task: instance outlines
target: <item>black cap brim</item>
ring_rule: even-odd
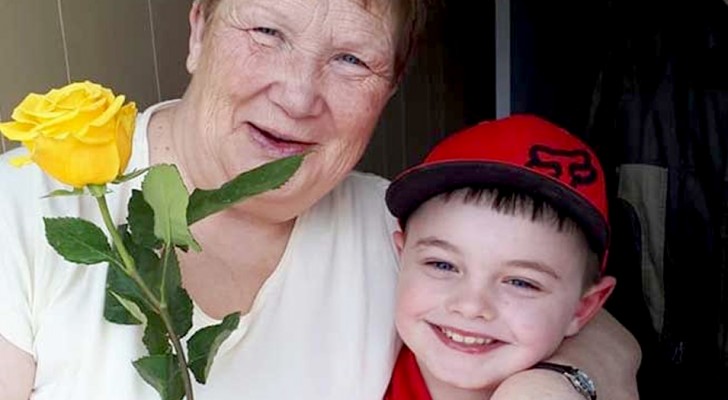
[[[386,202],[391,213],[403,224],[422,203],[440,194],[467,187],[493,186],[510,188],[540,197],[573,220],[582,228],[591,246],[596,253],[603,257],[608,244],[609,236],[608,223],[595,207],[581,195],[546,176],[527,170],[522,167],[500,163],[454,161],[418,167],[406,171],[390,184],[386,194]]]

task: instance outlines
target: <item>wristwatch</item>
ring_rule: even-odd
[[[565,376],[577,392],[584,396],[585,400],[595,400],[597,399],[595,383],[590,379],[586,373],[574,367],[566,365],[544,362],[540,362],[533,366],[533,368],[547,369],[558,372]]]

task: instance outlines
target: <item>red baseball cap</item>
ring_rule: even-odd
[[[538,117],[530,115],[515,115],[502,119],[484,122],[451,135],[435,146],[423,162],[401,173],[390,185],[386,194],[386,201],[390,211],[403,224],[412,213],[424,202],[437,195],[465,187],[491,186],[511,188],[541,198],[576,222],[581,227],[594,251],[600,256],[602,271],[605,265],[610,233],[608,217],[606,187],[603,170],[593,150],[580,140],[563,129]]]

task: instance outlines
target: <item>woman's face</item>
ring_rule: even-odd
[[[294,178],[281,189],[258,197],[246,205],[267,218],[287,220],[301,213],[333,188],[355,165],[363,153],[380,114],[392,92],[395,39],[394,18],[388,10],[373,4],[367,10],[354,0],[222,0],[213,17],[206,21],[198,8],[192,10],[190,48],[187,66],[193,77],[182,107],[188,112],[189,134],[174,139],[181,145],[185,174],[194,186],[204,188],[215,187],[244,171],[282,157],[303,152],[310,152]]]

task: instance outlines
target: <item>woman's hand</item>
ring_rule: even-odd
[[[0,399],[7,400],[28,400],[32,390],[36,366],[32,356],[16,347],[0,336]]]
[[[623,327],[606,311],[602,311],[577,335],[564,341],[555,355],[547,361],[574,366],[586,372],[595,383],[599,400],[635,400],[639,399],[636,382],[636,374],[641,358],[641,352],[638,344],[632,335]],[[566,378],[553,371],[537,369],[524,371],[512,376],[501,384],[490,400],[565,399],[585,400],[568,382]]]

